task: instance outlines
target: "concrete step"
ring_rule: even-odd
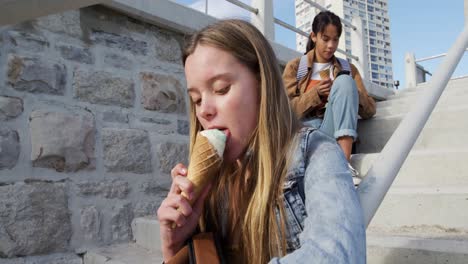
[[[129,244],[119,244],[101,248],[98,248],[90,250],[84,255],[83,264],[149,264],[162,263],[163,260],[161,252],[153,252],[138,246],[134,242]]]
[[[443,150],[439,151],[411,151],[399,172],[392,186],[435,187],[447,187],[468,186],[468,150],[460,151]],[[352,155],[351,162],[354,168],[358,170],[361,175],[365,175],[379,155],[377,152],[376,154],[358,154]]]
[[[413,93],[404,97],[397,98],[384,101],[378,102],[376,104],[377,109],[405,107],[407,109],[423,101],[423,94],[418,93],[416,94]],[[439,100],[438,105],[449,105],[462,104],[466,103],[468,96],[468,89],[465,88],[468,87],[468,82],[463,89],[456,89],[448,90],[444,91]]]
[[[468,257],[468,241],[464,240],[413,237],[401,236],[389,236],[375,235],[368,232],[367,239],[367,263],[380,263],[391,264],[395,263],[404,264],[428,264],[437,263],[466,264]]]
[[[407,96],[418,93],[422,93],[426,89],[429,87],[429,83],[423,83],[421,84],[420,84],[416,87],[404,89],[398,91],[393,95],[388,97],[389,101],[393,99]],[[468,77],[462,77],[460,78],[452,79],[449,81],[447,86],[445,90],[457,89],[460,88],[467,87],[468,79]]]
[[[468,149],[468,105],[462,106],[455,106],[443,109],[436,109],[431,115],[412,150],[425,150],[429,149],[434,150],[448,149],[455,150],[464,150]],[[387,117],[377,117],[366,120],[359,120],[358,127],[359,141],[357,145],[357,153],[379,153],[404,117],[404,115],[398,115]]]
[[[448,187],[442,186],[422,188],[393,186],[386,195],[382,203],[377,211],[368,228],[369,232],[376,232],[386,234],[405,234],[430,237],[438,237],[464,239],[468,240],[468,198],[468,187],[463,186],[459,187]]]
[[[137,245],[150,251],[159,252],[161,248],[160,236],[159,223],[155,216],[148,217],[136,218],[132,221],[132,229],[134,238]]]

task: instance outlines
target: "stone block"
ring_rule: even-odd
[[[24,91],[34,93],[41,93],[57,95],[63,95],[65,91],[66,81],[66,69],[65,65],[58,63],[53,63],[35,58],[27,58],[14,55],[10,55],[8,61],[8,82],[13,88],[19,91]]]
[[[91,113],[85,111],[72,113],[51,112],[38,110],[31,113],[30,119],[31,151],[31,159],[34,167],[39,167],[52,168],[60,172],[65,171],[76,171],[85,168],[92,168],[94,162],[95,134],[94,118]]]
[[[72,232],[66,187],[64,183],[59,183],[35,181],[27,181],[10,185],[0,186],[0,235],[0,246],[0,256],[4,256],[9,257],[42,254],[64,251],[68,250],[68,245]]]
[[[113,213],[111,217],[110,223],[111,231],[111,239],[113,242],[122,241],[128,241],[132,239],[132,235],[131,222],[134,217],[132,207],[130,203],[126,204],[113,206]]]
[[[101,234],[101,216],[99,212],[96,208],[95,206],[88,206],[90,207],[83,208],[81,211],[80,224],[82,233],[85,239],[89,241],[99,241],[102,239]]]
[[[188,153],[188,148],[187,144],[181,144],[169,142],[165,142],[167,143],[160,144],[157,149],[158,158],[159,158],[160,167],[161,171],[165,173],[169,173],[176,164],[181,163],[187,165]]]
[[[118,54],[113,53],[109,53],[104,55],[104,65],[106,66],[110,66],[116,68],[122,69],[129,70],[133,68],[133,61],[126,57]]]
[[[169,125],[172,123],[169,120],[156,118],[144,117],[143,116],[140,120],[141,122],[152,123],[162,125]]]
[[[174,77],[169,75],[152,73],[141,73],[140,75],[142,86],[141,85],[142,97],[141,102],[144,108],[148,110],[152,110],[164,113],[185,113],[185,94],[183,91],[181,83]]]
[[[171,185],[172,179],[170,176],[164,176],[163,175],[164,179],[159,179],[146,182],[142,183],[140,187],[142,192],[146,194],[147,195],[155,196],[163,194],[165,196],[169,190]]]
[[[182,64],[181,54],[182,54],[181,48],[180,44],[174,36],[170,34],[165,32],[160,31],[155,35],[156,41],[155,40],[156,46],[156,55],[159,59],[170,62],[175,63]]]
[[[177,132],[182,135],[189,135],[189,129],[190,123],[188,121],[184,120],[178,120],[177,123]]]
[[[70,11],[62,12],[58,14],[51,15],[39,18],[34,21],[35,25],[39,27],[55,33],[64,34],[75,37],[82,37],[83,33],[81,28],[80,17],[80,10],[72,10]]]
[[[151,157],[151,150],[149,138],[147,132],[145,131],[133,129],[115,129],[105,128],[102,132],[103,151],[104,159],[104,166],[108,172],[131,172],[139,174],[149,173],[152,172]]]
[[[138,201],[134,207],[134,217],[137,217],[152,216],[156,217],[157,213],[157,209],[158,209],[162,201],[166,196],[167,192],[163,195],[157,197],[153,200],[149,201]]]
[[[14,118],[20,115],[23,111],[23,102],[21,98],[11,97],[0,96],[0,121],[6,121]]]
[[[78,62],[80,63],[89,64],[94,64],[95,59],[94,58],[93,54],[91,53],[89,49],[85,48],[76,47],[68,45],[63,45],[57,47],[60,52],[62,57],[65,59]]]
[[[129,119],[128,114],[121,113],[111,111],[113,112],[104,112],[103,115],[103,120],[104,122],[121,123],[128,123],[129,121]]]
[[[0,170],[5,169],[11,169],[16,166],[18,159],[20,151],[19,137],[17,132],[13,130],[6,128],[0,128]]]
[[[77,183],[77,186],[79,190],[79,195],[84,196],[98,196],[103,197],[109,199],[115,199],[113,198],[121,199],[125,199],[130,191],[130,188],[128,182],[119,180],[110,181],[92,182],[89,181]]]
[[[116,76],[108,72],[99,71],[95,72],[90,72],[76,71],[74,74],[74,80],[73,85],[75,93],[75,97],[80,100],[96,104],[109,105],[114,105],[124,107],[132,107],[134,103],[135,94],[133,81],[131,80]]]
[[[12,48],[17,51],[21,51],[25,50],[35,52],[42,52],[49,47],[49,43],[45,37],[35,34],[30,33],[25,31],[12,31],[7,32],[6,37]]]
[[[94,43],[103,45],[107,47],[120,49],[120,50],[132,53],[134,55],[140,55],[144,56],[148,54],[148,43],[144,41],[135,39],[128,35],[120,35],[113,33],[106,32],[99,30],[93,30],[90,34],[90,40]]]

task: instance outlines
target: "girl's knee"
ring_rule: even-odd
[[[332,87],[334,93],[343,94],[357,95],[357,89],[356,84],[354,80],[351,76],[347,75],[339,75],[333,82],[333,86],[335,87]]]

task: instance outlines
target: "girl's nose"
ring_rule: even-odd
[[[207,120],[211,120],[216,114],[216,107],[214,103],[211,99],[207,98],[205,98],[202,102],[199,109],[200,117],[201,117]]]

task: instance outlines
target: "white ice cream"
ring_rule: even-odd
[[[225,150],[226,137],[225,133],[217,129],[210,129],[208,130],[204,130],[200,132],[201,135],[206,137],[216,150],[218,155],[223,158],[224,148]]]

